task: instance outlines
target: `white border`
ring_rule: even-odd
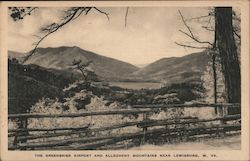
[[[42,160],[115,160],[186,160],[249,160],[249,97],[250,99],[249,90],[249,14],[249,1],[93,1],[60,1],[62,2],[54,1],[45,2],[43,1],[34,1],[24,2],[21,1],[17,2],[1,2],[1,7],[0,11],[1,15],[0,19],[1,19],[0,33],[1,39],[0,43],[1,47],[0,51],[1,55],[0,60],[0,71],[1,77],[0,84],[1,120],[1,160],[6,161],[19,161]],[[7,148],[8,143],[7,130],[7,57],[7,41],[5,41],[8,35],[7,10],[7,6],[24,6],[55,7],[89,6],[108,7],[134,6],[135,7],[164,7],[162,6],[171,7],[191,7],[214,6],[236,6],[241,8],[241,28],[242,36],[241,57],[242,95],[242,144],[241,150],[174,150],[158,150],[156,151],[152,150],[134,151],[130,150],[124,151],[95,151],[91,150],[85,151],[8,151]],[[207,154],[207,155],[216,154],[216,158],[208,157],[210,158],[194,158],[190,157],[186,158],[177,158],[173,157],[169,158],[151,158],[147,157],[133,158],[132,157],[128,158],[76,158],[47,158],[45,157],[41,158],[35,157],[35,154],[90,154],[88,153],[97,154],[173,154],[200,154],[198,155]]]

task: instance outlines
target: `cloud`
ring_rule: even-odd
[[[129,8],[127,23],[127,27],[125,27],[125,14],[126,8],[110,7],[112,8],[100,8],[110,14],[110,21],[107,20],[106,16],[97,12],[91,12],[87,15],[83,15],[79,18],[71,22],[42,42],[40,46],[42,47],[71,46],[78,46],[84,49],[88,50],[107,56],[135,64],[142,64],[152,62],[163,57],[181,56],[198,50],[188,50],[188,53],[181,47],[175,44],[174,41],[185,41],[189,39],[179,32],[179,29],[183,29],[183,25],[178,14],[178,8],[182,11],[185,17],[191,17],[206,14],[206,10],[203,8],[181,8],[159,7],[152,8],[148,7],[143,7]],[[32,43],[38,40],[33,35],[38,34],[40,27],[58,20],[63,14],[63,8],[41,8],[30,16],[19,22],[15,22],[9,21],[9,48],[18,51],[28,51],[32,49]],[[203,32],[198,23],[193,23],[192,26],[198,35],[205,39],[210,40],[213,34]]]

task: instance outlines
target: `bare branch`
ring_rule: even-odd
[[[81,9],[77,14],[72,20],[74,20],[78,18],[87,8],[88,7],[85,7],[81,8]],[[91,8],[90,7],[90,9],[91,9]]]
[[[207,27],[208,26],[202,26],[202,28],[206,29],[208,31],[214,32],[215,30],[215,29]]]
[[[206,44],[208,44],[212,46],[212,43],[211,43],[207,41],[201,41],[194,37],[191,36],[193,35],[190,35],[187,33],[181,30],[178,30],[189,37],[195,41],[199,43]]]
[[[240,40],[241,38],[241,37],[233,28],[233,32]]]
[[[187,24],[180,10],[178,10],[179,13],[181,17],[182,21],[188,30],[191,35],[191,37],[195,37],[194,36],[190,28]]]
[[[35,8],[31,8],[31,10],[24,14],[22,17],[23,18],[28,15],[32,15],[31,14],[34,10],[38,8],[39,7],[33,7]]]
[[[87,7],[87,9],[85,13],[86,16],[92,8],[93,7]]]
[[[29,55],[27,55],[23,61],[24,64],[35,52],[39,44],[47,37],[51,34],[55,32],[62,27],[72,20],[77,13],[80,8],[77,9],[72,13],[70,17],[63,22],[59,24],[52,23],[54,24],[50,25],[53,27],[49,29],[48,30],[47,34],[46,34],[42,37],[41,38],[36,44],[34,48]]]
[[[35,37],[41,39],[42,37],[38,35],[32,35]]]
[[[53,23],[45,27],[41,28],[41,30],[44,34],[43,36],[39,38],[39,40],[35,43],[33,44],[35,45],[33,49],[29,55],[27,55],[23,61],[24,64],[35,52],[40,43],[46,38],[50,35],[52,34],[67,24],[71,21],[75,20],[76,19],[85,12],[85,15],[87,15],[92,8],[93,8],[99,12],[106,15],[109,21],[108,13],[102,11],[95,7],[73,7],[71,8],[65,12],[66,14],[66,16],[60,21],[62,22],[57,23]]]
[[[211,21],[212,17],[209,17],[208,21],[207,22],[206,26],[207,28],[210,24],[211,27]]]
[[[93,7],[94,9],[103,14],[106,15],[106,16],[109,21],[109,14],[103,11],[102,11],[99,9],[95,7]]]
[[[129,8],[130,7],[127,7],[125,15],[125,28],[127,25],[127,19]]]
[[[203,15],[205,16],[193,17],[185,20],[188,21],[193,20],[197,20],[210,17],[213,15]]]
[[[195,37],[192,31],[186,22],[186,21],[183,16],[180,10],[178,10],[181,17],[183,23],[188,30],[190,32],[188,33],[181,30],[178,30],[187,36],[192,39],[196,42],[203,44],[207,44],[211,46],[213,46],[213,44],[207,41],[201,41],[197,38]],[[190,45],[185,45],[181,44],[181,46],[189,47],[188,46]],[[195,48],[197,48],[196,46]]]
[[[208,47],[201,47],[188,45],[183,44],[176,42],[174,43],[185,48],[187,47],[188,48],[203,49],[211,49]]]

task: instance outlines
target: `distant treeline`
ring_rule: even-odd
[[[27,65],[23,65],[19,63],[18,62],[16,59],[8,59],[8,72],[19,75],[26,76],[34,78],[39,81],[44,82],[53,86],[55,86],[59,88],[63,88],[69,84],[70,83],[74,82],[76,78],[72,75],[72,77],[68,76],[67,76],[64,74],[60,74],[59,71],[58,71],[54,69],[46,69],[37,65],[33,64]]]
[[[198,100],[202,98],[205,91],[203,90],[205,90],[201,83],[197,82],[192,83],[188,82],[186,83],[179,83],[168,85],[158,89],[139,89],[141,90],[125,89],[118,87],[112,86],[107,89],[97,88],[93,88],[91,89],[95,95],[102,96],[111,102],[116,101],[129,105],[153,104],[166,104],[179,103],[183,103],[191,101]]]

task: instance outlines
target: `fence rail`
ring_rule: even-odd
[[[106,115],[112,115],[123,114],[121,115],[128,114],[136,114],[150,112],[154,112],[159,111],[156,109],[120,109],[118,110],[97,111],[90,111],[78,113],[73,113],[55,114],[50,114],[36,113],[30,114],[32,113],[16,114],[11,114],[7,117],[10,118],[45,118],[49,118],[66,117],[84,117],[89,116]]]
[[[151,120],[146,120],[144,121],[136,121],[126,122],[121,124],[117,124],[110,126],[103,127],[97,128],[87,129],[86,128],[85,133],[99,132],[104,131],[117,129],[130,126],[136,126],[141,127],[145,125],[146,124],[148,124],[156,122],[157,121]],[[47,134],[36,136],[31,136],[19,137],[19,140],[24,139],[33,139],[49,137],[61,136],[66,135],[77,134],[81,134],[84,132],[82,131],[70,131],[72,132],[57,133]],[[196,117],[182,117],[173,119],[158,120],[161,121],[169,122],[169,124],[174,124],[174,123],[170,121],[174,121],[178,122],[178,120],[195,119],[199,119]],[[44,131],[44,129],[36,129],[36,131]],[[26,129],[28,130],[23,130],[26,131],[33,131],[33,129]],[[79,130],[82,130],[84,128],[79,128]],[[52,132],[53,130],[53,129],[51,130]],[[49,132],[49,129],[47,129],[48,130]],[[154,126],[153,124],[152,126]]]
[[[54,114],[34,113],[13,114],[8,115],[8,118],[46,118],[65,117],[83,117],[87,116],[104,115],[126,114],[136,114],[150,112],[156,112],[160,109],[169,108],[176,108],[195,107],[204,107],[202,108],[211,107],[215,108],[222,107],[240,107],[240,104],[236,103],[237,104],[210,104],[198,103],[195,103],[191,104],[178,104],[162,105],[164,104],[156,105],[152,104],[148,105],[132,105],[131,107],[137,109],[125,109],[102,111],[90,111],[78,113],[74,113]]]
[[[35,131],[58,131],[73,130],[81,130],[86,129],[90,126],[89,125],[87,126],[81,127],[77,127],[73,128],[75,127],[65,128],[47,128],[49,129],[43,128],[34,128],[30,129],[26,128],[16,129],[8,129],[9,134],[10,133],[13,132],[20,132]]]
[[[229,132],[239,132],[241,128],[240,122],[241,118],[241,114],[233,115],[224,115],[224,113],[220,113],[216,118],[202,119],[193,116],[172,118],[160,120],[152,120],[148,118],[148,114],[160,111],[167,108],[191,108],[195,107],[204,108],[210,107],[215,108],[222,108],[235,107],[239,108],[241,104],[213,104],[195,103],[193,104],[184,104],[162,105],[133,105],[131,109],[124,109],[104,111],[91,111],[79,113],[49,114],[44,114],[38,113],[32,114],[28,113],[22,114],[11,114],[7,117],[10,119],[17,119],[21,122],[19,128],[15,129],[8,129],[8,135],[9,139],[14,137],[13,145],[9,146],[10,151],[18,149],[24,150],[35,149],[59,149],[64,150],[69,149],[73,150],[86,149],[94,149],[99,148],[103,149],[108,144],[115,144],[124,140],[141,139],[141,143],[144,143],[148,139],[150,135],[164,135],[165,138],[181,137],[183,136],[188,137],[202,135],[208,135],[221,133],[225,134]],[[27,128],[28,120],[30,118],[56,118],[67,117],[71,118],[80,117],[106,115],[128,115],[131,114],[143,114],[143,120],[137,121],[126,122],[105,127],[91,128],[91,124],[81,127],[48,128]],[[123,133],[118,135],[98,136],[94,136],[91,134],[106,131],[110,131],[131,126],[135,126],[139,128],[139,132],[129,133]],[[69,139],[54,140],[52,139],[61,136],[74,136],[75,136]],[[51,137],[51,141],[29,142],[32,140],[41,139],[45,139]],[[209,126],[203,123],[209,122],[212,123],[217,121],[218,124]],[[228,121],[234,121],[234,124],[227,124]],[[44,133],[34,133],[32,132],[46,132]],[[170,126],[174,126],[174,128],[168,127]],[[154,129],[154,127],[162,127],[158,128]],[[191,124],[195,127],[190,127]]]

